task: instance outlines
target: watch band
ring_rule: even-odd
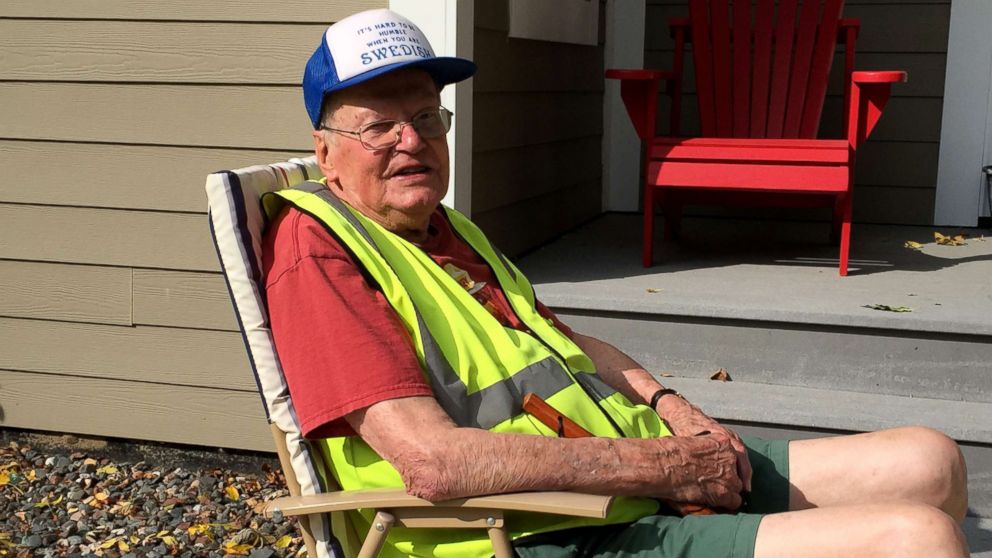
[[[657,404],[663,396],[668,395],[674,395],[681,399],[685,400],[685,398],[676,390],[669,388],[662,388],[655,392],[652,396],[650,402],[650,406],[652,409],[657,410],[656,408]]]

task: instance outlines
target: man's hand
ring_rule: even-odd
[[[687,401],[676,396],[665,396],[660,399],[657,405],[657,410],[659,414],[669,425],[674,435],[681,437],[693,437],[700,436],[706,433],[727,439],[732,447],[737,457],[736,461],[737,473],[742,482],[744,491],[750,491],[752,471],[745,446],[737,433],[721,425],[705,414],[697,407]]]
[[[671,493],[662,496],[670,501],[678,508],[678,504],[694,504],[724,510],[736,510],[742,505],[741,494],[743,486],[738,470],[739,459],[731,439],[723,433],[712,433],[689,437],[671,437],[655,439],[671,448],[678,448],[662,462],[662,468],[667,476]]]

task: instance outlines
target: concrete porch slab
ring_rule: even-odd
[[[829,225],[821,223],[704,218],[686,218],[678,241],[663,243],[657,233],[654,268],[644,269],[640,263],[640,215],[607,214],[520,259],[519,264],[532,281],[540,298],[550,306],[586,310],[597,310],[891,329],[969,335],[992,335],[992,230],[967,229],[968,245],[951,247],[934,244],[933,231],[957,235],[958,229],[879,225],[854,225],[849,277],[837,276],[837,247],[828,244]],[[893,313],[863,307],[875,304],[911,307],[913,312]],[[924,244],[922,251],[903,247],[910,240]]]

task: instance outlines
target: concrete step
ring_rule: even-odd
[[[939,430],[960,441],[981,444],[992,444],[992,404],[845,391],[781,385],[760,384],[735,381],[725,382],[692,378],[664,377],[658,379],[668,386],[677,389],[714,418],[739,422],[826,431],[863,432],[908,425],[925,425]]]
[[[542,298],[576,331],[596,336],[617,345],[649,370],[696,378],[707,378],[718,368],[726,368],[735,380],[757,384],[769,384],[903,396],[922,396],[932,399],[992,403],[992,335],[948,333],[851,325],[789,322],[717,315],[710,316],[660,313],[658,309],[642,306],[642,312],[618,309],[615,300],[601,298],[584,304],[572,295],[545,288]]]

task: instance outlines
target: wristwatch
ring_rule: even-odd
[[[676,390],[669,388],[662,388],[655,392],[652,396],[650,400],[650,407],[654,410],[658,411],[656,407],[660,399],[666,395],[674,395],[680,399],[685,400],[684,396]]]

